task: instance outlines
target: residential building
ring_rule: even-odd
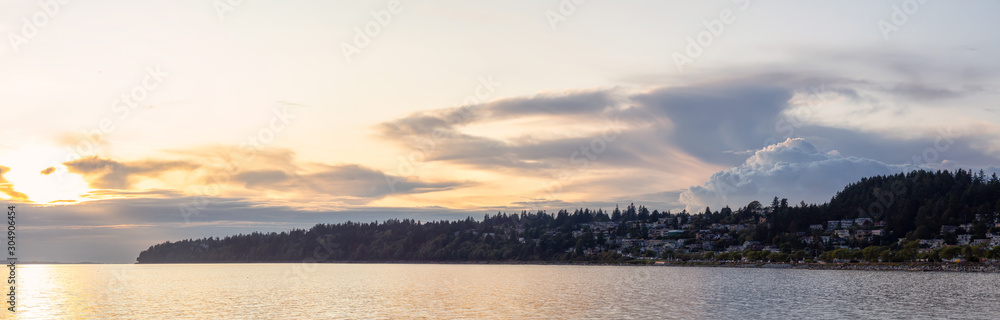
[[[835,230],[834,233],[837,237],[842,238],[846,238],[850,237],[850,230],[844,229],[837,229],[839,230]]]
[[[962,234],[964,235],[959,235],[956,237],[959,245],[968,245],[970,244],[972,235],[968,234]]]

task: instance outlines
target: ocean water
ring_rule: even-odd
[[[751,318],[802,319],[884,318],[889,319],[993,319],[1000,318],[1000,274],[925,272],[758,269],[635,266],[484,265],[421,264],[184,264],[162,265],[22,265],[18,267],[17,313],[4,312],[3,319],[403,319],[415,318],[514,319],[534,318],[601,319],[747,319]]]

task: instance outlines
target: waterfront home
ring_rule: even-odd
[[[827,230],[830,231],[834,230],[840,227],[840,221],[838,220],[831,220],[827,221]]]
[[[846,238],[850,237],[850,230],[844,229],[839,229],[834,231],[834,235],[835,235],[840,238]]]
[[[958,235],[956,238],[959,245],[967,245],[970,243],[972,235],[968,234],[964,234],[962,235]]]
[[[943,239],[930,239],[928,240],[919,240],[920,245],[923,247],[927,247],[932,249],[936,249],[944,246],[944,244],[945,244]]]
[[[854,219],[854,224],[861,226],[863,226],[867,223],[870,224],[872,223],[872,219],[870,218],[858,218]]]
[[[989,239],[974,239],[971,243],[972,246],[989,246],[991,240]]]
[[[746,251],[746,250],[757,251],[762,250],[763,246],[760,242],[756,241],[745,241],[743,244],[743,250]]]

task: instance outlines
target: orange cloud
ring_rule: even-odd
[[[14,190],[13,184],[6,180],[3,175],[10,171],[10,168],[4,166],[0,166],[0,192],[4,193],[10,197],[14,200],[28,200],[28,196],[25,194]]]

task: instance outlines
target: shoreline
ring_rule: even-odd
[[[990,273],[1000,273],[1000,264],[976,263],[921,262],[905,263],[768,263],[758,262],[754,263],[738,262],[677,262],[657,260],[635,260],[621,263],[581,262],[523,261],[328,261],[318,262],[284,261],[224,262],[174,262],[152,263],[133,263],[142,265],[183,264],[286,264],[309,263],[332,264],[430,264],[453,265],[551,265],[574,266],[638,266],[661,267],[698,267],[721,268],[797,269],[802,270],[846,270],[871,271],[945,272]]]
[[[953,272],[976,273],[1000,273],[1000,265],[994,264],[972,263],[919,262],[911,263],[803,263],[799,264],[779,263],[756,263],[724,262],[720,263],[704,262],[687,262],[675,263],[667,262],[660,264],[653,264],[653,266],[682,267],[708,267],[741,268],[782,269],[815,270],[844,270],[867,271],[897,271],[920,272]]]

